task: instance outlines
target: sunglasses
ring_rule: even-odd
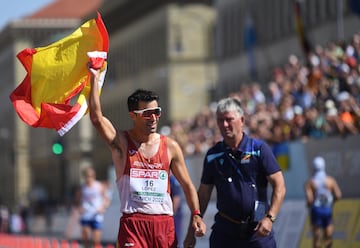
[[[155,108],[148,108],[140,110],[134,110],[133,112],[137,114],[138,114],[144,118],[151,118],[153,114],[154,115],[157,117],[160,117],[162,112],[161,111],[161,107],[157,107]]]

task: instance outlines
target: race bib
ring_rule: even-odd
[[[131,198],[133,201],[145,203],[158,203],[160,204],[165,202],[168,184],[168,175],[167,171],[163,170],[155,170],[143,169],[131,168],[130,171],[130,184]]]

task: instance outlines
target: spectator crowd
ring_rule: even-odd
[[[289,55],[288,60],[283,66],[274,69],[265,89],[261,88],[262,84],[256,82],[241,84],[239,91],[229,94],[240,100],[246,113],[246,131],[249,135],[266,140],[270,144],[274,144],[287,141],[314,139],[335,136],[345,137],[359,133],[360,125],[360,32],[353,35],[352,40],[345,42],[330,42],[324,46],[316,45],[312,51],[306,55],[303,61],[297,56],[293,54]],[[195,116],[189,119],[175,122],[168,126],[161,127],[161,131],[171,136],[178,141],[186,155],[204,153],[208,148],[222,138],[217,128],[215,116],[215,103],[211,103]]]

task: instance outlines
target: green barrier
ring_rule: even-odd
[[[333,244],[332,248],[360,248],[360,200],[356,199],[343,199],[335,204],[333,217],[334,225]],[[312,247],[312,235],[310,223],[310,219],[309,214],[303,229],[302,238],[301,237],[299,248],[307,248]]]

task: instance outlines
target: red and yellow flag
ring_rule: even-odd
[[[68,131],[86,114],[88,106],[87,101],[90,90],[90,74],[87,67],[90,58],[90,62],[94,61],[98,62],[97,57],[100,57],[102,72],[101,79],[99,83],[99,90],[102,87],[107,65],[105,60],[108,50],[109,44],[108,33],[99,13],[97,17],[86,22],[71,34],[58,41],[51,44],[45,47],[33,48],[28,48],[18,53],[17,57],[23,65],[27,73],[23,81],[10,95],[10,99],[16,111],[21,119],[27,124],[33,127],[38,127],[54,129],[62,136]],[[92,58],[94,54],[97,58]]]

